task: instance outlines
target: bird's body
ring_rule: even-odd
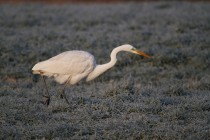
[[[139,51],[132,46],[128,44],[114,48],[112,51],[110,56],[111,58],[110,62],[106,63],[107,64],[97,65],[96,63],[93,55],[87,52],[83,51],[74,50],[72,51],[68,51],[64,52],[45,61],[40,62],[35,65],[32,69],[32,70],[34,74],[38,74],[50,77],[54,77],[54,78],[58,83],[62,84],[64,83],[73,85],[80,81],[82,79],[86,77],[86,81],[89,81],[94,79],[115,65],[117,61],[117,53],[121,51],[125,51],[134,53],[145,56],[145,57],[149,58],[151,57],[144,53]]]
[[[45,61],[40,62],[35,65],[32,70],[34,74],[41,74],[50,77],[54,77],[55,81],[56,81],[61,84],[65,83],[68,79],[69,81],[68,83],[72,85],[77,83],[78,82],[82,79],[86,77],[90,72],[92,72],[96,65],[96,63],[94,57],[94,56],[87,52],[83,51],[73,50],[75,51],[68,51],[64,52]]]

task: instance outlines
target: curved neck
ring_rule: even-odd
[[[111,61],[105,64],[100,65],[96,65],[95,69],[88,75],[86,81],[88,81],[92,80],[100,75],[115,65],[117,61],[117,58],[116,57],[118,52],[121,51],[120,47],[116,47],[118,48],[113,49],[110,56],[111,57]]]

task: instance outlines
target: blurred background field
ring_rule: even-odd
[[[206,140],[210,138],[210,34],[210,3],[204,2],[193,3],[189,2],[129,2],[128,3],[90,4],[65,4],[61,5],[37,3],[5,4],[0,4],[0,139],[119,139],[197,139]],[[57,96],[62,86],[57,84],[50,79],[47,80],[52,98],[50,106],[46,107],[41,103],[43,91],[45,91],[42,80],[39,76],[32,75],[31,68],[38,62],[49,58],[64,51],[77,49],[87,51],[93,54],[99,64],[108,62],[110,53],[113,47],[128,43],[152,56],[152,59],[148,59],[128,53],[119,53],[117,65],[95,80],[89,83],[82,81],[78,85],[70,86],[66,89],[67,96],[73,106],[69,107],[64,101]]]
[[[0,3],[16,3],[14,4],[19,3],[42,3],[53,4],[51,3],[58,4],[69,4],[80,3],[84,3],[88,4],[87,3],[91,4],[96,3],[120,3],[125,2],[123,3],[132,2],[161,2],[161,0],[0,0]],[[181,1],[198,2],[209,2],[210,0],[178,0]]]

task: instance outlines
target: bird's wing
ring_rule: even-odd
[[[87,70],[91,70],[94,68],[95,64],[94,57],[90,54],[86,52],[80,51],[69,51],[60,54],[47,60],[36,64],[32,70],[38,70],[42,71],[46,73],[59,74],[63,74],[74,75],[82,73],[86,71]]]

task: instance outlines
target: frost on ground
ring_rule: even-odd
[[[143,3],[76,5],[52,5],[36,4],[14,5],[0,5],[0,139],[63,139],[67,138],[76,139],[172,139],[209,139],[210,135],[210,40],[210,3],[157,2],[159,3]],[[67,96],[71,103],[71,108],[57,96],[62,87],[49,79],[48,82],[52,101],[49,108],[40,103],[44,91],[42,79],[38,76],[32,75],[31,70],[34,64],[67,50],[79,49],[87,51],[93,54],[99,64],[109,61],[109,54],[113,48],[126,43],[130,44],[152,56],[152,59],[148,59],[128,53],[119,53],[117,65],[95,80],[89,83],[83,81],[76,85],[66,89]]]

